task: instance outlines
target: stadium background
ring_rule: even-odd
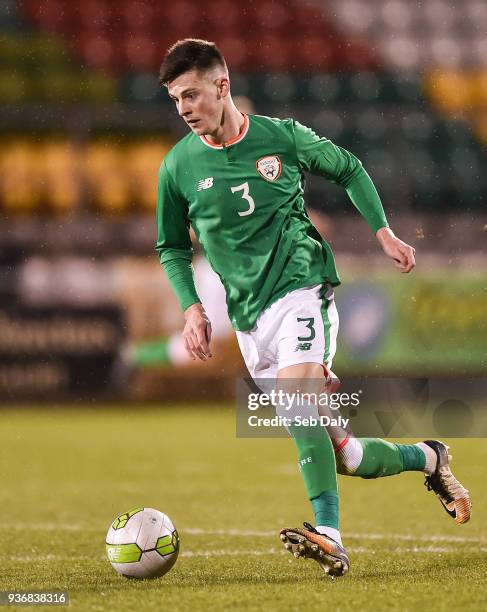
[[[217,41],[229,61],[233,92],[263,115],[293,116],[360,156],[378,188],[394,230],[417,249],[417,269],[405,277],[394,271],[344,192],[321,179],[310,179],[307,194],[314,221],[333,247],[344,284],[335,292],[342,321],[335,369],[340,376],[364,374],[410,376],[478,377],[485,373],[486,289],[487,4],[482,0],[343,0],[234,2],[230,0],[83,0],[1,0],[0,5],[0,384],[1,564],[0,588],[69,588],[75,609],[268,610],[337,608],[369,610],[484,609],[485,603],[486,502],[484,440],[451,440],[456,475],[472,490],[474,519],[460,529],[441,511],[434,495],[425,493],[420,473],[373,481],[340,477],[342,531],[352,560],[352,572],[343,582],[327,583],[311,563],[292,562],[278,549],[277,530],[311,518],[290,440],[235,437],[235,375],[245,372],[224,312],[220,287],[199,254],[195,263],[197,282],[215,327],[214,359],[208,364],[187,363],[180,349],[182,316],[154,252],[156,176],[163,155],[187,130],[156,79],[164,48],[182,36],[204,37]],[[105,557],[103,543],[108,525],[118,514],[142,505],[160,508],[176,522],[182,541],[181,559],[165,579],[149,583],[126,582],[113,572]]]
[[[228,0],[162,2],[89,0],[80,4],[59,0],[4,0],[0,6],[0,280],[0,395],[7,400],[64,397],[91,399],[100,395],[145,399],[177,396],[181,378],[198,380],[183,391],[184,397],[232,397],[232,380],[244,368],[223,311],[216,309],[218,331],[212,364],[187,364],[174,346],[183,318],[153,251],[155,237],[154,212],[158,166],[167,151],[186,131],[165,92],[158,87],[157,72],[165,48],[179,38],[190,36],[214,39],[224,52],[231,70],[233,92],[263,115],[294,117],[359,156],[378,187],[393,228],[417,249],[418,267],[411,277],[399,278],[384,259],[368,229],[342,191],[321,179],[309,179],[307,200],[318,225],[335,250],[344,284],[337,292],[342,321],[336,368],[342,373],[417,374],[479,374],[485,367],[485,283],[487,99],[487,4],[477,0],[455,3],[437,0],[416,4],[407,0],[281,1],[235,3]],[[216,282],[204,268],[200,281],[210,296],[220,295]]]
[[[359,156],[378,187],[393,229],[417,248],[418,266],[412,277],[400,278],[384,259],[368,229],[342,191],[322,179],[309,179],[307,200],[318,225],[335,250],[344,283],[337,293],[342,325],[335,369],[342,373],[413,374],[479,374],[485,368],[486,306],[485,282],[487,101],[487,4],[477,0],[456,3],[434,0],[418,4],[407,0],[279,1],[234,3],[229,0],[155,2],[92,0],[77,4],[63,0],[4,0],[0,6],[0,253],[0,395],[6,399],[69,397],[87,400],[101,395],[154,400],[179,394],[181,377],[198,380],[181,391],[185,399],[233,395],[232,380],[244,368],[223,311],[216,306],[216,356],[211,364],[189,364],[178,354],[177,337],[183,318],[153,251],[155,236],[154,211],[158,167],[166,151],[186,132],[165,92],[158,87],[157,73],[164,51],[175,39],[190,36],[216,40],[231,67],[232,91],[260,113],[280,117],[292,116]],[[202,269],[200,282],[214,303],[221,292],[208,270]]]

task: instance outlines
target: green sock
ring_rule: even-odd
[[[311,427],[307,428],[290,426],[290,432],[298,449],[299,465],[307,492],[315,513],[315,524],[332,527],[335,529],[339,529],[339,508],[336,467],[334,451],[331,441],[326,431],[322,427],[317,428]]]
[[[419,471],[424,472],[426,461],[426,456],[423,450],[414,444],[401,444],[395,443],[401,453],[403,460],[403,471]]]
[[[359,466],[353,475],[359,476],[363,478],[375,478],[398,474],[404,471],[424,471],[426,458],[423,451],[415,445],[391,443],[378,438],[361,438],[357,440],[361,444],[363,451],[363,457]]]
[[[169,340],[164,338],[151,341],[140,342],[135,345],[133,352],[133,363],[139,367],[146,367],[169,364],[170,360],[168,350]]]
[[[311,499],[311,504],[312,504],[315,516],[315,524],[318,525],[332,527],[338,530],[339,528],[339,498],[337,492],[333,491],[325,491],[315,498]]]

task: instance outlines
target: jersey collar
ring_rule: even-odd
[[[248,131],[249,127],[249,119],[247,114],[243,113],[242,114],[244,118],[244,122],[242,126],[238,135],[223,144],[216,144],[209,141],[204,135],[200,136],[201,141],[207,146],[213,149],[222,149],[235,144],[241,141],[246,135]]]

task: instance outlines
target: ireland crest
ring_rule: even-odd
[[[266,156],[259,159],[256,163],[256,167],[259,173],[265,180],[273,182],[280,176],[282,168],[281,162],[278,156],[272,155],[274,156]]]

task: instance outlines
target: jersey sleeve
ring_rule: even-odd
[[[374,233],[379,229],[388,225],[384,210],[378,193],[370,177],[362,165],[361,161],[350,152],[336,145],[326,138],[319,136],[312,130],[295,121],[293,125],[297,158],[300,169],[325,178],[345,188],[352,202],[367,222]]]
[[[183,310],[185,310],[191,305],[200,301],[194,283],[192,260],[193,251],[189,233],[188,206],[186,201],[178,189],[166,166],[164,161],[159,171],[158,184],[156,219],[157,227],[157,242],[155,247],[169,280]]]

